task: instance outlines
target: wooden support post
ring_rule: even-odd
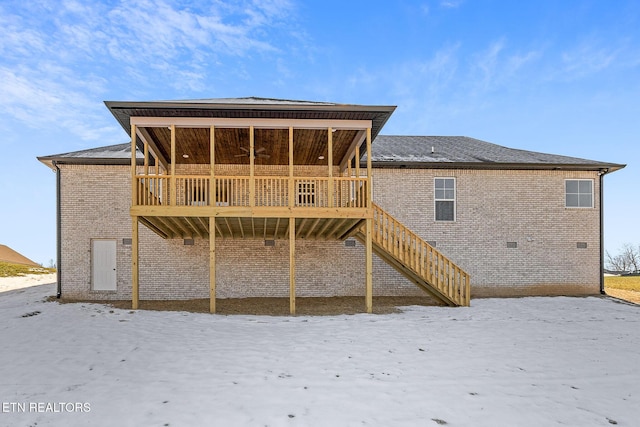
[[[371,137],[371,128],[367,128],[366,140],[367,158],[367,184],[366,195],[367,193],[366,207],[369,208],[372,206],[372,200],[373,196],[372,187],[372,153],[371,146],[372,142]]]
[[[147,142],[145,140],[144,145],[144,175],[147,176],[149,175],[149,146]]]
[[[253,126],[250,126],[250,151],[249,155],[250,163],[250,171],[249,194],[249,206],[254,208],[255,204],[255,143],[255,131]]]
[[[138,216],[132,216],[132,253],[131,257],[132,275],[132,309],[137,309],[139,304],[139,277],[138,258],[139,254],[138,247]],[[136,138],[136,125],[131,124],[131,192],[132,196],[131,205],[133,206],[137,205],[137,187],[136,172],[137,164],[136,153],[137,149]]]
[[[334,200],[333,163],[333,130],[330,126],[328,129],[328,152],[327,156],[329,169],[328,172],[328,207],[331,208],[334,206]]]
[[[209,264],[210,286],[210,313],[214,314],[216,311],[216,261],[215,246],[216,232],[214,224],[215,224],[215,217],[209,217],[209,227],[210,231],[209,233],[210,249]]]
[[[215,127],[212,125],[210,128],[210,177],[209,198],[209,202],[210,206],[216,206],[216,199],[217,187],[215,179]]]
[[[290,314],[294,315],[296,311],[295,300],[295,240],[296,235],[295,226],[295,218],[289,218],[289,240],[290,252],[289,267],[290,301]]]
[[[171,135],[171,170],[170,193],[170,205],[175,207],[177,194],[176,187],[176,178],[175,174],[176,172],[175,168],[176,164],[176,129],[175,124],[170,125]]]
[[[289,181],[288,185],[289,199],[289,208],[294,207],[295,203],[294,203],[296,195],[295,193],[294,172],[294,162],[293,141],[294,131],[293,127],[289,127]]]
[[[373,268],[372,257],[373,252],[372,249],[372,233],[373,219],[369,218],[366,221],[365,231],[366,229],[365,244],[365,260],[366,266],[365,277],[366,281],[365,304],[367,313],[372,313],[373,276],[372,272]]]
[[[131,129],[131,206],[134,206],[138,204],[136,170],[137,164],[136,153],[137,147],[136,140],[137,142],[136,129],[136,125],[131,124]]]
[[[366,219],[366,238],[365,242],[366,262],[366,307],[367,313],[372,313],[373,274],[372,252],[372,241],[373,219],[372,217]],[[367,177],[366,200],[365,206],[369,209],[372,205],[372,181],[371,132],[371,128],[367,128],[366,138],[367,160]]]
[[[132,220],[132,244],[131,248],[132,254],[131,253],[132,267],[132,309],[138,309],[139,305],[139,236],[138,217],[133,215]]]

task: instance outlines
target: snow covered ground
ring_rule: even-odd
[[[55,292],[55,285],[40,285],[0,293],[0,426],[439,426],[640,426],[640,307],[605,298],[538,298],[473,300],[471,308],[412,307],[400,314],[309,317],[229,316],[174,312],[128,311],[90,304],[61,304],[43,301]]]

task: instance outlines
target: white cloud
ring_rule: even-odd
[[[212,89],[206,83],[212,67],[233,67],[231,72],[239,74],[238,78],[248,78],[246,70],[236,66],[237,59],[257,55],[278,53],[278,49],[270,41],[274,32],[287,32],[292,6],[287,0],[243,0],[234,3],[212,2],[201,6],[179,0],[132,0],[113,3],[89,3],[73,0],[64,0],[55,5],[45,1],[28,2],[0,5],[0,109],[6,116],[26,123],[30,126],[45,128],[53,123],[67,128],[82,139],[96,139],[109,127],[104,123],[102,96],[123,86],[134,95],[141,88],[155,87],[154,93],[162,93],[157,87],[159,82],[182,94]]]
[[[440,5],[445,8],[458,8],[463,3],[462,0],[444,0],[442,1],[441,1]]]
[[[583,77],[606,69],[613,65],[618,58],[620,53],[620,49],[613,49],[609,47],[600,47],[597,43],[589,42],[585,42],[571,50],[563,52],[561,56],[561,71],[564,76],[570,80]]]

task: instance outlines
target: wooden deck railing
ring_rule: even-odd
[[[269,176],[254,177],[255,186],[253,204],[251,202],[250,178],[245,176],[221,176],[215,178],[215,190],[212,197],[210,177],[201,175],[178,175],[174,177],[167,175],[136,175],[137,205],[144,206],[164,205],[169,206],[221,206],[244,207],[252,206],[269,207],[284,207],[291,206],[321,208],[333,207],[340,208],[367,208],[366,193],[367,179],[348,177],[293,177],[294,195],[290,200],[289,177]]]
[[[377,246],[400,263],[405,268],[428,284],[433,289],[444,296],[456,305],[465,306],[470,305],[470,278],[468,274],[396,219],[375,204],[372,204],[374,211],[372,239],[373,244]]]

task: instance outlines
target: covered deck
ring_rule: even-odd
[[[238,100],[217,100],[147,103],[107,102],[107,106],[131,136],[132,306],[137,309],[139,302],[139,224],[143,224],[163,238],[195,238],[210,239],[210,312],[215,313],[215,242],[218,238],[275,240],[288,238],[290,250],[290,313],[295,314],[295,239],[336,240],[353,236],[364,227],[365,265],[365,311],[372,312],[372,241],[373,217],[371,175],[371,142],[396,107],[362,106],[291,101],[258,100],[251,98]],[[143,165],[138,165],[135,158],[136,147],[145,154]],[[367,167],[360,167],[360,159],[366,153]]]

